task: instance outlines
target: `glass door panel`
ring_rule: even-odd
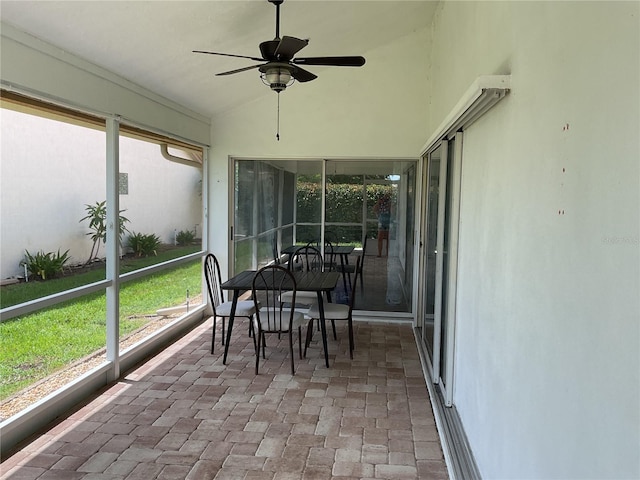
[[[426,226],[426,237],[424,243],[426,247],[425,256],[426,256],[424,292],[424,303],[423,310],[424,314],[423,323],[422,338],[432,365],[434,360],[435,314],[437,236],[438,228],[438,205],[440,194],[440,179],[441,147],[439,147],[428,156],[426,198],[427,205],[425,222]]]
[[[234,180],[235,189],[234,196],[235,203],[234,210],[234,272],[250,269],[257,269],[274,261],[278,254],[279,234],[284,217],[290,216],[290,208],[283,210],[283,204],[292,204],[293,198],[285,198],[287,194],[292,197],[294,188],[286,188],[285,176],[282,171],[265,162],[249,160],[238,160],[235,165],[236,178]]]
[[[413,268],[414,262],[415,236],[415,215],[416,201],[415,197],[416,183],[416,164],[409,167],[406,171],[406,182],[403,190],[403,194],[406,212],[405,216],[405,223],[404,227],[405,235],[404,250],[406,258],[405,264],[412,267],[404,269],[404,281],[406,291],[413,292],[413,276],[414,272]]]
[[[353,265],[359,255],[363,261],[363,270],[356,299],[356,310],[410,313],[413,299],[413,241],[415,201],[416,162],[411,160],[374,161],[354,160],[237,160],[235,162],[234,197],[234,272],[255,268],[267,262],[287,259],[280,252],[292,245],[302,245],[326,237],[339,245],[354,246],[353,251],[346,260]],[[387,197],[386,219],[381,220],[379,212],[384,209],[376,208]],[[350,278],[339,284],[347,293]],[[378,239],[382,240],[383,250],[378,258]]]
[[[444,216],[443,223],[442,263],[443,267],[442,269],[441,310],[440,335],[441,342],[440,353],[440,383],[443,388],[446,388],[447,377],[447,365],[448,340],[447,336],[449,319],[448,303],[449,267],[450,254],[449,256],[452,209],[452,183],[453,175],[452,166],[454,155],[455,141],[449,141],[447,145],[448,153],[446,157],[447,166],[446,167],[446,185],[444,197],[445,204],[443,211]]]

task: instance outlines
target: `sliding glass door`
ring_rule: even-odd
[[[413,293],[413,265],[416,162],[411,160],[248,160],[236,159],[234,165],[234,203],[232,223],[234,230],[233,246],[234,256],[233,272],[257,268],[268,263],[286,261],[288,255],[281,253],[292,245],[303,245],[311,242],[323,245],[326,240],[334,244],[353,246],[353,252],[347,260],[354,263],[359,255],[363,262],[362,288],[356,298],[356,309],[369,311],[411,313]],[[352,278],[348,277],[338,284],[347,291]],[[336,298],[348,298],[340,292],[336,292]]]
[[[424,273],[424,280],[421,295],[422,303],[419,308],[421,314],[417,324],[423,344],[427,354],[434,381],[440,385],[447,405],[451,405],[452,397],[451,385],[453,376],[457,247],[459,212],[461,157],[461,133],[455,135],[452,139],[443,141],[427,153],[425,159],[427,172],[423,183],[424,209],[422,243],[424,250],[422,269]]]

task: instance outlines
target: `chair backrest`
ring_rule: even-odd
[[[356,287],[358,280],[359,275],[361,272],[362,265],[361,261],[361,257],[357,257],[355,269],[355,273],[352,284],[351,293],[349,299],[349,315],[353,310],[355,302]]]
[[[335,270],[336,263],[335,259],[334,248],[337,244],[337,242],[335,242],[330,238],[336,236],[329,233],[329,237],[325,236],[324,244],[324,248],[322,248],[322,242],[318,239],[308,242],[306,246],[316,248],[324,257],[324,271],[330,271]]]
[[[217,259],[213,254],[209,253],[205,258],[204,266],[204,270],[208,293],[210,302],[213,310],[213,314],[216,315],[216,307],[222,303],[224,303],[224,296],[221,287],[222,282],[219,263]]]
[[[334,244],[329,240],[325,239],[324,248],[324,267],[325,271],[335,271],[337,266],[336,257],[337,256],[334,252]]]
[[[299,270],[306,271],[323,271],[323,261],[321,251],[311,245],[307,245],[298,248],[291,256],[289,259],[288,270],[293,271]]]
[[[282,266],[268,265],[257,271],[252,282],[252,291],[256,312],[256,318],[262,331],[269,332],[287,332],[291,329],[294,312],[294,308],[285,308],[280,299],[281,295],[286,292],[292,292],[291,305],[295,304],[297,286],[293,274]]]

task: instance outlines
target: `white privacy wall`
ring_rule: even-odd
[[[430,121],[433,128],[478,74],[511,73],[512,93],[465,133],[464,142],[456,332],[454,400],[483,478],[640,479],[640,254],[640,150],[638,141],[640,105],[640,3],[634,2],[444,2],[436,16],[431,70],[434,92]]]
[[[221,256],[222,271],[227,272],[228,209],[228,184],[232,179],[228,174],[229,157],[290,158],[417,158],[425,137],[427,117],[427,67],[428,33],[426,27],[381,48],[363,53],[367,62],[362,68],[310,67],[319,78],[306,84],[295,84],[280,94],[280,142],[276,141],[277,94],[273,93],[241,109],[228,112],[212,121],[212,147],[210,153],[210,188],[209,207],[211,218],[210,240],[213,252]],[[268,89],[256,75],[255,89]]]
[[[0,269],[0,279],[25,274],[20,264],[27,249],[32,255],[41,250],[45,252],[69,251],[71,265],[83,263],[89,258],[92,242],[89,236],[88,221],[79,222],[87,213],[84,207],[106,199],[105,139],[106,135],[103,131],[79,127],[2,108],[0,112],[0,131],[2,139],[0,143],[0,189],[1,193],[0,210],[0,245],[2,250]],[[175,230],[195,230],[200,237],[202,225],[201,169],[167,161],[161,155],[159,145],[121,137],[120,142],[120,171],[128,175],[128,194],[120,196],[120,208],[129,221],[126,225],[130,232],[157,235],[163,243],[173,244]],[[102,243],[99,250],[100,259],[106,254]]]

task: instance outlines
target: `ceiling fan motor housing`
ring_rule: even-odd
[[[274,91],[278,93],[286,89],[291,84],[293,79],[291,66],[286,63],[279,63],[271,62],[260,67],[261,75],[263,82],[269,86]]]

